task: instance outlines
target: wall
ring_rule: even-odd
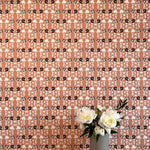
[[[143,0],[139,1],[133,0],[82,0],[78,1],[54,0],[42,0],[32,1],[28,0],[14,1],[0,1],[0,149],[20,149],[24,150],[43,149],[89,149],[89,140],[86,138],[79,138],[81,132],[74,120],[74,109],[78,106],[88,106],[92,108],[98,104],[109,106],[114,106],[118,103],[119,99],[128,99],[128,105],[123,111],[125,118],[119,130],[118,135],[113,135],[110,139],[110,149],[149,149],[149,142],[148,135],[150,135],[149,125],[150,75],[150,67],[149,63],[150,59],[150,42],[149,35],[150,29],[149,0]]]

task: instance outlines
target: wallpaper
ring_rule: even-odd
[[[97,104],[115,107],[121,98],[123,100],[128,99],[128,105],[123,109],[124,119],[121,126],[118,130],[118,134],[110,136],[110,150],[118,149],[131,150],[142,150],[150,148],[150,68],[150,0],[0,0],[0,149],[43,150],[59,149],[62,150],[89,150],[89,139],[86,137],[79,138],[82,132],[74,119],[74,113],[76,108],[80,106],[87,106],[94,109]]]

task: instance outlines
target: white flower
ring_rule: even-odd
[[[105,135],[105,131],[102,127],[100,130],[100,135],[104,136]]]
[[[94,129],[96,135],[99,134],[100,134],[100,127],[98,126],[97,125]]]
[[[101,111],[105,108],[100,105],[97,105],[97,108]]]
[[[76,113],[77,114],[76,121],[79,123],[83,123],[81,124],[87,123],[88,124],[92,123],[93,119],[95,119],[97,115],[94,110],[90,110],[88,107],[84,107],[82,108],[77,110]]]
[[[96,135],[99,134],[103,136],[105,135],[105,130],[104,129],[99,127],[100,126],[96,126],[94,129]]]
[[[108,132],[109,135],[111,131],[111,127],[112,128],[116,127],[116,123],[117,123],[116,119],[114,118],[110,115],[106,114],[106,112],[103,112],[103,113],[98,123],[99,123],[99,125],[106,129],[107,133]]]
[[[112,108],[110,108],[106,110],[106,114],[111,116],[117,121],[118,121],[124,116],[118,113],[117,112],[116,110],[112,110]]]
[[[80,122],[80,126],[79,126],[81,130],[83,130],[87,127],[85,126],[81,123]]]
[[[110,134],[111,134],[111,129],[107,128],[106,129],[107,133]]]

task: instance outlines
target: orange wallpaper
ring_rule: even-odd
[[[78,106],[88,106],[93,108],[98,104],[109,106],[116,106],[120,98],[123,99],[128,99],[128,106],[125,107],[124,112],[125,117],[117,135],[110,136],[110,149],[140,150],[149,149],[149,138],[150,132],[149,128],[150,122],[150,107],[149,103],[150,97],[150,28],[150,0],[0,0],[0,149],[43,150],[50,149],[55,149],[70,150],[89,149],[89,139],[78,137],[82,133],[74,119],[74,109]]]

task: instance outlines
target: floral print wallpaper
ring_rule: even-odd
[[[123,109],[124,119],[120,126],[116,135],[111,135],[109,144],[110,150],[118,149],[133,150],[137,150],[150,149],[149,145],[150,141],[149,137],[150,133],[150,59],[150,0],[0,0],[0,149],[43,150],[49,149],[74,150],[89,150],[89,141],[88,137],[80,138],[82,132],[79,127],[74,118],[74,113],[76,108],[82,106],[87,106],[93,109],[98,105],[112,106],[116,106],[119,100],[128,100],[128,105]]]

